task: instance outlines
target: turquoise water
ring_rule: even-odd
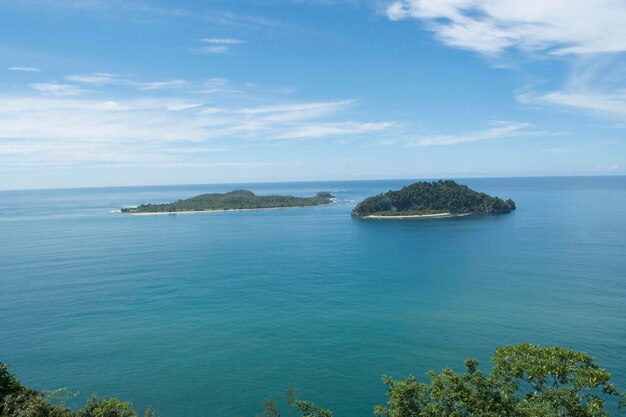
[[[470,179],[460,181],[473,188],[517,201],[518,210],[510,214],[449,219],[398,221],[354,220],[348,215],[356,200],[412,182],[408,181],[378,181],[154,187],[0,192],[0,357],[27,384],[39,388],[64,388],[80,392],[79,401],[93,393],[130,399],[139,410],[151,404],[166,417],[251,416],[260,411],[262,399],[279,396],[292,385],[302,397],[332,408],[338,416],[371,416],[372,405],[385,400],[381,374],[422,376],[429,368],[459,367],[468,355],[486,362],[496,346],[524,341],[545,344],[562,344],[594,354],[624,389],[626,383],[626,177]],[[168,201],[210,191],[227,191],[244,187],[256,192],[305,195],[328,189],[339,198],[335,206],[251,212],[208,213],[168,216],[131,216],[109,213],[114,209],[143,202]]]

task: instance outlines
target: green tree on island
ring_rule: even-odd
[[[514,201],[509,199],[505,200],[475,191],[464,185],[459,184],[451,180],[441,180],[430,182],[417,182],[406,186],[399,190],[392,191],[366,198],[355,207],[352,212],[352,217],[366,217],[374,215],[389,217],[404,215],[422,215],[448,213],[452,215],[488,213],[506,213],[516,209]]]
[[[303,197],[274,195],[264,196],[258,196],[248,190],[240,190],[242,189],[224,193],[213,193],[203,194],[186,199],[182,199],[171,203],[155,204],[142,204],[136,207],[126,208],[122,208],[120,212],[129,214],[148,213],[170,213],[194,211],[235,210],[244,210],[274,208],[305,207],[323,205],[327,205],[333,203],[333,195],[328,192],[318,192],[314,197]]]

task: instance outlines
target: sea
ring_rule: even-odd
[[[39,389],[64,389],[68,406],[76,406],[93,395],[129,400],[140,413],[150,405],[164,417],[251,417],[262,411],[264,399],[275,399],[286,416],[284,391],[293,386],[299,397],[331,409],[336,416],[373,416],[373,406],[385,402],[384,374],[398,379],[413,375],[426,381],[427,370],[462,369],[465,358],[477,358],[483,371],[491,370],[490,358],[497,347],[524,342],[565,346],[592,354],[611,374],[619,389],[626,390],[626,176],[457,179],[473,189],[516,201],[517,210],[509,214],[467,216],[460,218],[395,220],[353,219],[349,212],[363,198],[407,185],[416,180],[310,182],[0,191],[0,358],[24,384]],[[148,202],[167,202],[208,192],[227,192],[238,187],[260,194],[309,196],[319,191],[330,191],[338,198],[334,205],[276,210],[135,216],[116,213],[117,209]]]

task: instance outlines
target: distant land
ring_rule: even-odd
[[[351,216],[361,218],[426,218],[447,217],[486,213],[505,213],[516,209],[515,203],[511,199],[505,200],[472,190],[468,187],[451,180],[429,182],[418,182],[404,187],[397,191],[392,191],[366,198],[353,209]]]
[[[157,214],[210,211],[243,210],[251,210],[277,208],[302,207],[330,204],[334,202],[332,194],[328,192],[319,192],[315,197],[302,197],[273,195],[269,196],[256,196],[253,192],[246,190],[235,190],[225,193],[214,193],[204,194],[170,203],[156,204],[142,204],[136,207],[120,209],[121,213],[134,214]]]

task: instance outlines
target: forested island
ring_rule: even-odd
[[[404,187],[397,191],[392,191],[366,198],[353,209],[352,216],[362,218],[397,218],[420,217],[445,217],[484,213],[503,213],[512,211],[516,208],[515,204],[511,199],[505,200],[472,190],[468,187],[451,180],[441,180],[430,182],[418,182]]]
[[[122,208],[120,212],[131,214],[148,214],[207,211],[240,210],[245,210],[279,208],[300,207],[323,205],[330,204],[334,202],[332,194],[328,192],[320,192],[312,197],[303,197],[272,195],[270,196],[257,196],[253,192],[246,190],[235,190],[225,193],[212,193],[202,194],[191,198],[179,200],[171,203],[155,204],[142,204],[136,207],[128,208]]]

